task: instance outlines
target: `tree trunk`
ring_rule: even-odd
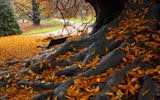
[[[96,32],[103,26],[110,22],[117,17],[118,17],[118,16],[121,12],[124,7],[125,4],[127,0],[117,0],[119,1],[115,0],[110,0],[112,1],[106,0],[85,0],[85,1],[90,3],[92,5],[96,12],[96,22],[93,29],[91,33],[92,34]]]
[[[32,0],[32,8],[33,16],[32,20],[34,25],[40,25],[40,20],[41,22],[40,16],[39,7],[35,0]]]
[[[27,68],[20,73],[21,77],[28,75],[34,76],[39,74],[44,76],[38,80],[34,81],[35,77],[32,78],[32,80],[18,80],[17,83],[19,85],[24,85],[31,86],[35,89],[50,90],[50,91],[43,93],[39,92],[40,94],[34,97],[33,100],[45,99],[50,98],[50,100],[57,99],[61,100],[68,99],[75,99],[79,100],[82,99],[86,100],[90,99],[97,100],[114,100],[118,99],[127,100],[133,100],[158,99],[160,83],[158,71],[160,67],[160,45],[159,41],[160,37],[159,33],[160,25],[160,8],[158,0],[91,0],[85,0],[93,6],[96,12],[96,22],[92,32],[90,35],[79,39],[70,41],[60,45],[58,48],[47,50],[42,52],[38,55],[30,59],[26,60],[24,66]],[[44,80],[46,81],[42,83],[38,82]],[[46,82],[52,82],[49,84]]]

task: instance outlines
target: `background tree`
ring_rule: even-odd
[[[36,0],[21,0],[23,1],[19,0],[14,0],[14,4],[16,7],[16,9],[20,19],[25,19],[29,20],[33,22],[33,25],[40,25],[41,18],[39,17],[41,17],[40,14],[41,13],[40,6],[40,1]]]
[[[36,3],[36,0],[32,0],[32,8],[33,16],[32,20],[34,25],[40,25],[40,19],[41,21],[40,16],[39,5],[37,1]]]
[[[70,18],[81,17],[85,16],[85,17],[94,15],[94,11],[92,10],[90,5],[86,4],[84,0],[50,0],[51,3],[54,7],[54,11],[55,9],[54,13],[58,15],[58,17],[62,17],[61,14],[62,13],[64,14],[62,15],[66,18]],[[58,8],[60,9],[57,9]]]
[[[88,16],[94,16],[94,11],[92,10],[90,5],[85,3],[84,0],[34,0],[35,3],[36,2],[36,6],[33,2],[30,2],[33,0],[14,0],[14,3],[18,12],[17,13],[21,16],[22,16],[31,20],[33,19],[33,15],[35,11],[33,11],[32,7],[36,8],[37,9],[36,12],[40,14],[37,14],[37,18],[38,16],[39,15],[42,19],[51,18],[71,18],[80,17],[84,18]]]
[[[0,36],[12,35],[19,34],[22,32],[18,23],[17,20],[14,9],[13,10],[13,5],[11,0],[0,0],[0,9],[1,7],[0,12],[0,16],[1,14],[0,19]]]

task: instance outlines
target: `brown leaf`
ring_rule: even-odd
[[[145,90],[142,94],[142,96],[144,96],[151,90],[149,89]]]

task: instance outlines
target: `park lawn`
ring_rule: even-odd
[[[41,20],[41,23],[44,24],[52,24],[53,25],[58,24],[62,24],[62,22],[56,20],[50,19],[44,19],[46,20]]]
[[[95,18],[93,17],[88,17],[83,20],[84,22],[85,23],[91,22],[89,23],[93,24],[95,22]],[[77,23],[83,23],[82,20],[82,18],[80,17],[76,17],[78,18],[69,18],[69,20]]]
[[[62,22],[50,19],[46,20],[42,20],[40,25],[36,26],[38,25],[32,25],[32,23],[30,22],[26,23],[22,23],[21,25],[22,31],[23,29],[23,34],[26,34],[24,35],[29,34],[37,34],[51,32],[62,29],[63,27],[63,23]]]
[[[38,28],[34,30],[32,30],[28,32],[22,33],[26,35],[27,34],[37,34],[50,32],[62,29],[64,27],[60,26],[55,26],[53,27],[52,25],[51,27],[41,28],[43,29],[39,28]]]

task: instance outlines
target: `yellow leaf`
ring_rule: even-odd
[[[127,85],[118,85],[119,88],[123,89],[127,89]]]
[[[32,77],[33,75],[33,77],[37,75],[31,70],[29,70],[28,72]]]
[[[131,79],[131,82],[133,82],[137,81],[137,78],[135,77]]]
[[[43,65],[43,63],[40,63],[39,68],[42,69]]]
[[[113,96],[114,94],[111,92],[105,92],[105,94],[109,96]]]
[[[145,71],[139,70],[138,69],[138,74],[141,74],[141,76],[144,72]]]
[[[127,59],[126,58],[122,58],[123,61],[126,62],[127,62]]]
[[[144,96],[151,90],[149,89],[145,90],[142,94],[142,96]]]
[[[99,78],[96,79],[97,82],[101,82],[101,79]]]
[[[51,69],[52,67],[52,66],[50,62],[49,61],[48,65]]]
[[[0,80],[2,80],[2,78],[4,77],[0,76]]]
[[[119,89],[116,94],[120,97],[123,97],[124,93]]]
[[[129,92],[133,95],[135,95],[135,91],[136,92],[134,87],[132,86],[129,87]]]
[[[94,93],[99,91],[100,90],[99,87],[95,87],[97,88],[91,89],[86,88],[85,90],[88,92],[93,93],[94,91]]]
[[[117,97],[113,96],[112,95],[111,100],[116,100],[116,98]]]
[[[137,89],[141,88],[140,87],[139,83],[138,85],[137,83],[134,87]]]
[[[45,83],[47,81],[43,80],[42,79],[41,83]]]

